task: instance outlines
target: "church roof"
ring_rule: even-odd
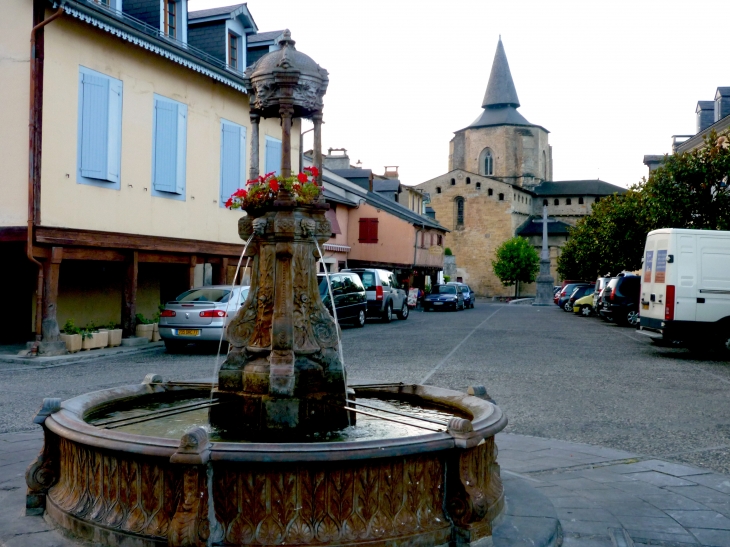
[[[482,104],[483,111],[480,115],[468,128],[473,128],[498,125],[518,125],[533,126],[517,110],[520,105],[515,86],[511,73],[504,48],[500,37],[495,54],[489,80]]]
[[[500,37],[495,54],[488,84],[482,106],[484,108],[510,106],[517,108],[520,106],[516,90],[511,74],[505,51]]]
[[[622,194],[627,192],[626,189],[606,182],[599,179],[593,180],[553,181],[544,181],[531,190],[538,196],[574,196],[578,195],[597,196],[604,196],[611,195],[615,193]]]
[[[526,236],[542,235],[542,225],[540,216],[530,216],[517,230],[517,235]],[[571,225],[562,221],[552,221],[548,223],[548,235],[568,235]]]

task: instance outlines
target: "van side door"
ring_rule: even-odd
[[[698,300],[696,316],[697,321],[715,322],[730,315],[730,238],[722,237],[697,235],[699,261]],[[700,303],[703,298],[705,303]]]

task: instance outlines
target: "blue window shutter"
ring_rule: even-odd
[[[276,176],[280,175],[281,159],[281,154],[282,150],[280,141],[267,137],[266,142],[265,173],[275,172]]]
[[[187,114],[187,106],[183,104],[177,104],[177,125],[176,174],[175,184],[176,186],[175,192],[181,195],[185,195],[186,177],[186,160]]]
[[[221,203],[224,203],[237,189],[241,187],[242,162],[241,151],[241,127],[233,124],[221,122]]]
[[[107,179],[107,158],[109,127],[109,78],[81,72],[82,96],[81,129],[80,144],[81,149],[80,160],[80,170],[83,177],[98,179]]]
[[[106,180],[117,183],[120,182],[121,160],[122,111],[122,82],[118,80],[111,80],[109,87],[109,113],[107,168]]]
[[[155,100],[155,121],[153,167],[153,186],[156,191],[177,193],[178,119],[178,104],[169,101]]]

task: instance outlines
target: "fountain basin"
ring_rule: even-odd
[[[44,427],[45,445],[37,461],[28,468],[28,512],[43,512],[70,535],[107,545],[371,545],[375,546],[469,544],[491,537],[492,524],[504,507],[494,435],[507,425],[500,408],[478,397],[432,386],[404,385],[355,389],[358,398],[396,399],[457,414],[446,430],[395,438],[337,442],[281,443],[211,442],[205,429],[193,428],[179,440],[133,434],[91,425],[90,417],[133,402],[173,397],[180,399],[208,396],[211,384],[174,384],[149,375],[145,383],[91,393],[62,402],[48,398],[35,421]]]

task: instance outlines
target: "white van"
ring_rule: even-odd
[[[651,231],[647,236],[642,268],[640,320],[641,329],[659,333],[666,341],[681,341],[696,345],[720,342],[730,351],[730,231],[714,231],[670,228]]]

